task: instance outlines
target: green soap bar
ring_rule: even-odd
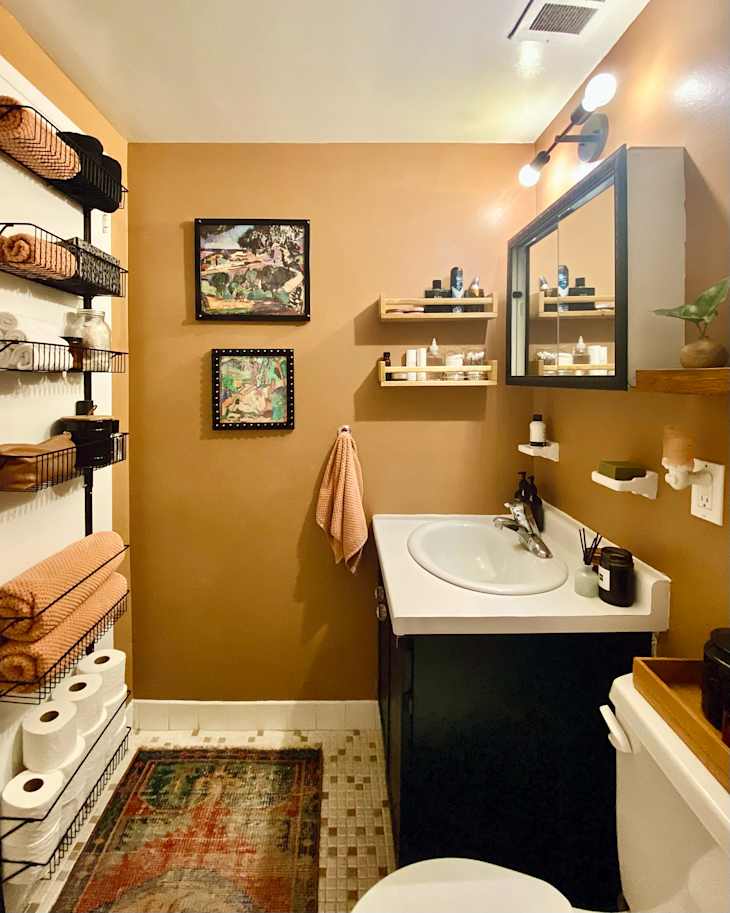
[[[618,481],[630,480],[634,478],[646,476],[646,469],[629,461],[604,460],[599,463],[598,471],[600,474]]]

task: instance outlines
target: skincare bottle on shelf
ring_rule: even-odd
[[[434,337],[431,344],[428,349],[427,358],[427,366],[443,366],[444,362],[444,358],[437,343],[436,337]],[[445,376],[443,373],[435,372],[429,372],[429,380],[440,381],[445,380]]]
[[[574,347],[573,354],[573,364],[589,364],[589,359],[588,348],[581,334]]]
[[[427,367],[427,347],[419,347],[417,351],[417,365],[420,367]],[[418,382],[425,382],[429,379],[428,372],[420,371],[416,373]]]
[[[456,266],[451,269],[450,280],[451,294],[452,298],[461,298],[464,296],[463,273],[461,267]]]
[[[531,446],[542,447],[547,446],[546,427],[542,414],[536,413],[533,416],[529,426],[529,442]]]
[[[418,361],[418,349],[407,349],[405,355],[405,363],[407,367],[417,367]],[[408,382],[415,382],[417,379],[417,375],[415,371],[410,371],[406,373]]]

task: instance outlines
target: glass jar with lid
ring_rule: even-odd
[[[103,310],[93,309],[83,309],[78,312],[81,316],[80,336],[85,349],[92,349],[96,351],[84,353],[84,370],[109,371],[111,362],[111,330],[105,319],[105,314]]]
[[[466,379],[472,381],[481,381],[487,379],[487,372],[486,367],[487,361],[486,354],[486,346],[470,346],[465,349],[464,354],[464,364],[467,369],[466,374]]]

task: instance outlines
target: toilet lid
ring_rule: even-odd
[[[573,909],[568,899],[546,882],[503,867],[476,860],[453,858],[441,858],[415,863],[393,872],[368,891],[354,907],[353,913],[443,913],[448,910],[458,913],[568,913]]]

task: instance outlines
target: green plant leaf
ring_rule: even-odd
[[[716,318],[719,307],[727,297],[730,290],[730,277],[728,277],[703,291],[692,303],[669,309],[662,308],[653,310],[656,315],[673,317],[695,323],[696,325],[710,323]]]

